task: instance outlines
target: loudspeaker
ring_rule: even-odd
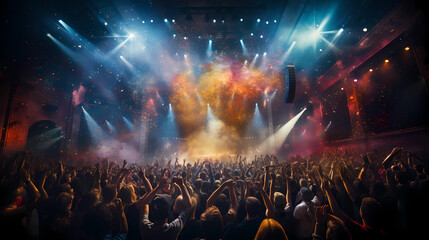
[[[285,88],[286,92],[285,99],[285,103],[292,103],[294,99],[296,86],[296,82],[295,67],[292,65],[288,65],[285,70]]]

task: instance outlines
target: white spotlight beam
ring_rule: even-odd
[[[272,135],[267,138],[259,147],[258,149],[260,149],[265,152],[268,153],[276,154],[278,152],[290,133],[296,123],[305,111],[307,109],[304,109],[285,124],[278,130]],[[270,145],[274,142],[273,146]],[[275,152],[271,152],[272,150]]]
[[[284,63],[290,55],[290,54],[294,47],[296,43],[295,41],[294,41],[282,57],[280,62],[282,66]]]
[[[252,69],[256,63],[257,59],[259,56],[259,54],[257,53],[252,61],[250,65],[251,70]]]

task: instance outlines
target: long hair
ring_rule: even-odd
[[[268,219],[268,218],[263,220],[261,224],[255,237],[255,240],[288,240],[287,236],[284,230],[280,224],[276,221],[273,219]]]

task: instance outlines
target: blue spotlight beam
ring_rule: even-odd
[[[175,116],[171,103],[169,103],[169,108],[168,112],[167,117],[161,126],[161,134],[163,137],[170,138],[177,138],[178,136],[178,128],[176,122]]]
[[[115,133],[116,132],[116,128],[108,121],[106,119],[106,124],[111,133]]]
[[[243,55],[247,56],[245,55],[249,55],[248,54],[247,48],[246,48],[243,40],[241,38],[240,40],[240,44],[242,48],[243,54]]]
[[[207,52],[207,56],[210,58],[211,57],[213,53],[212,46],[212,41],[210,38],[208,45]]]
[[[105,136],[104,132],[101,127],[97,123],[85,109],[82,105],[82,108],[84,115],[92,140],[96,142],[103,140]]]
[[[127,127],[130,131],[132,131],[134,127],[132,122],[126,118],[124,116],[123,118],[124,122]]]
[[[292,51],[296,43],[295,41],[294,41],[282,57],[280,61],[280,65],[283,65],[287,59],[290,55],[290,54]]]
[[[54,37],[50,34],[48,32],[47,37],[49,37],[63,52],[74,60],[80,62],[81,59],[78,56],[78,55],[69,48]]]

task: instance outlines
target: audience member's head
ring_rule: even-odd
[[[327,222],[326,237],[327,240],[345,240],[350,239],[350,236],[348,231],[346,227],[342,221],[338,218],[330,214]]]
[[[376,200],[372,198],[367,197],[362,200],[362,201],[360,209],[360,214],[364,223],[364,224],[376,229],[379,229],[383,220],[382,215],[382,205]]]
[[[313,195],[312,191],[307,188],[308,187],[303,187],[302,189],[301,187],[300,193],[302,197],[303,201],[308,202],[309,202],[313,199]]]
[[[273,219],[264,219],[262,222],[254,239],[257,240],[286,240],[288,239],[284,230],[280,224],[276,221]]]
[[[205,239],[210,240],[215,240],[220,239],[223,228],[223,224],[222,215],[218,208],[215,206],[213,206],[209,208],[202,214],[201,215],[201,224],[202,234]]]
[[[228,211],[230,207],[230,201],[228,197],[224,194],[220,194],[218,198],[215,200],[215,204],[214,205],[218,208],[222,215],[225,215]]]
[[[137,198],[135,193],[134,188],[132,185],[128,185],[126,186],[121,188],[119,192],[118,193],[117,197],[121,199],[123,204],[126,205],[130,204],[136,201],[136,197]]]
[[[113,218],[111,211],[109,207],[103,204],[98,204],[87,212],[84,217],[82,226],[84,233],[92,239],[99,240],[103,240],[107,234],[110,234],[112,226]]]
[[[248,217],[253,219],[257,217],[260,210],[260,203],[258,199],[250,196],[246,198],[245,207]],[[249,218],[248,220],[250,220]]]
[[[165,222],[169,215],[169,212],[172,202],[171,198],[168,195],[164,194],[159,194],[152,200],[149,215],[150,219],[155,223],[161,224]]]
[[[277,209],[284,209],[286,205],[286,200],[285,196],[281,193],[279,192],[275,192],[274,195],[274,207]]]
[[[203,180],[199,178],[199,179],[196,180],[194,186],[195,184],[195,191],[201,191],[203,184]]]
[[[102,199],[104,203],[109,203],[113,201],[116,197],[117,193],[116,191],[116,187],[112,185],[111,185],[104,187],[102,190]]]

